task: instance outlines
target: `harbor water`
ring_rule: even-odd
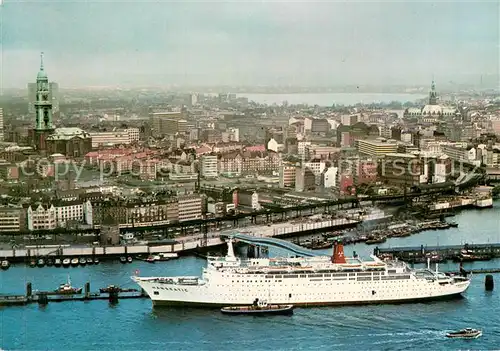
[[[462,299],[440,302],[387,305],[296,309],[294,316],[240,317],[222,315],[218,310],[153,308],[149,299],[120,300],[115,306],[103,301],[49,303],[45,306],[33,305],[14,307],[3,307],[0,311],[0,347],[4,350],[191,350],[311,350],[336,348],[340,350],[411,350],[428,348],[434,350],[467,349],[495,349],[500,343],[500,328],[497,322],[500,313],[499,290],[484,291],[484,275],[476,275],[471,286]],[[0,272],[0,293],[24,293],[26,282],[32,282],[34,290],[53,290],[66,281],[69,273],[73,286],[82,287],[90,280],[92,292],[111,284],[117,284],[125,288],[138,287],[129,279],[137,269],[141,275],[198,275],[205,262],[200,258],[188,257],[172,261],[153,264],[137,261],[130,264],[115,262],[103,262],[99,265],[73,268],[31,268],[21,265],[13,265],[10,269]],[[496,202],[493,209],[461,211],[454,219],[460,226],[442,231],[428,231],[410,237],[390,239],[379,247],[435,245],[500,242],[500,203]],[[483,329],[483,337],[473,340],[453,340],[445,338],[445,332],[467,327]],[[348,255],[355,249],[362,256],[369,255],[375,246],[359,245],[345,247]],[[465,269],[491,266],[500,267],[500,260],[466,264]],[[444,270],[457,270],[456,264],[439,265]],[[498,286],[500,275],[495,274],[494,278]]]

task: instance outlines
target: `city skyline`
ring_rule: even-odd
[[[367,85],[428,85],[433,76],[441,85],[450,84],[495,84],[498,80],[498,6],[493,2],[467,3],[462,2],[416,3],[387,2],[321,3],[227,3],[150,3],[146,6],[132,3],[103,2],[64,4],[44,1],[15,3],[6,0],[0,10],[4,19],[2,29],[2,84],[4,88],[20,88],[33,81],[39,62],[39,54],[42,50],[46,55],[45,65],[50,79],[68,88],[97,85],[144,85],[157,86],[182,85],[250,85],[334,86],[354,84]]]

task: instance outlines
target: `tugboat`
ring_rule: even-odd
[[[451,338],[463,338],[474,339],[479,337],[482,335],[482,331],[480,330],[475,329],[471,328],[467,328],[455,332],[451,332],[446,334],[446,337]]]
[[[71,286],[71,283],[69,275],[68,274],[68,279],[67,283],[63,284],[61,284],[59,288],[56,290],[55,291],[56,294],[63,295],[70,295],[79,294],[82,292],[82,288],[75,288]]]
[[[10,262],[7,260],[2,260],[1,263],[1,269],[6,270],[10,267]]]
[[[120,262],[124,264],[128,262],[127,261],[126,257],[122,256],[120,258]]]
[[[289,315],[293,314],[294,305],[270,305],[265,301],[260,301],[256,298],[253,304],[249,306],[237,306],[223,307],[220,312],[224,314],[239,315]]]

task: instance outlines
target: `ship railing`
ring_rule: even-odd
[[[181,285],[199,285],[199,278],[195,277],[197,278],[179,278],[178,280],[178,284]]]

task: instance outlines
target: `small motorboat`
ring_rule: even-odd
[[[75,258],[71,259],[71,265],[74,266],[78,266],[79,262],[79,259],[78,258]]]
[[[80,258],[79,260],[79,264],[82,265],[86,265],[87,262],[85,258]]]
[[[257,298],[252,305],[246,306],[237,306],[223,307],[220,312],[224,314],[239,315],[289,315],[293,314],[294,305],[277,305],[269,304],[265,301],[260,301]]]
[[[61,284],[59,288],[54,291],[56,294],[63,295],[70,295],[79,294],[82,292],[82,288],[75,288],[71,286],[71,282],[69,277],[68,275],[68,279],[67,283],[63,284]]]
[[[38,258],[37,265],[38,267],[42,267],[45,266],[45,260],[41,258],[39,260]]]
[[[60,258],[56,258],[54,261],[54,266],[56,267],[60,267],[62,263],[61,259]]]
[[[480,330],[475,329],[471,328],[466,328],[455,332],[451,332],[446,334],[446,337],[451,338],[465,338],[474,339],[479,337],[482,335],[482,331]]]
[[[127,258],[123,256],[120,257],[120,262],[123,263],[127,263]]]
[[[10,262],[7,260],[2,260],[1,263],[1,269],[6,270],[10,267]]]
[[[49,267],[54,265],[54,260],[52,258],[48,258],[46,263]]]
[[[99,258],[95,257],[93,260],[94,265],[95,264],[99,264],[100,260],[99,262]]]
[[[155,261],[156,261],[154,256],[148,256],[145,260],[146,262],[151,263],[155,263]]]
[[[127,262],[130,263],[132,263],[133,260],[132,257],[128,256],[127,258]]]
[[[86,257],[86,263],[89,264],[93,264],[94,263],[92,258],[88,257],[87,259]]]
[[[37,261],[33,259],[29,262],[30,267],[36,267],[37,263]]]
[[[72,261],[68,258],[66,258],[62,260],[62,263],[63,267],[67,267],[66,268],[70,266],[71,262]]]

